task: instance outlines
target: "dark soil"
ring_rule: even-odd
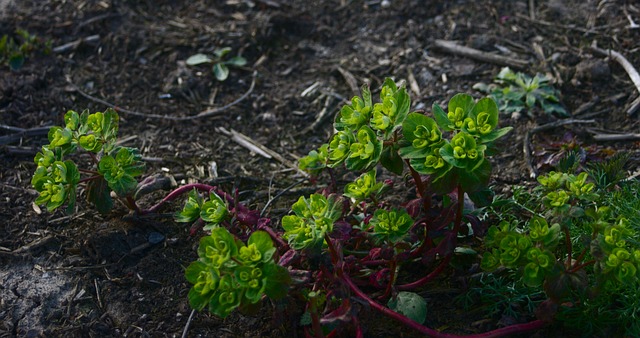
[[[620,64],[590,50],[591,43],[620,52],[634,65],[640,65],[640,29],[632,27],[630,19],[640,23],[640,7],[633,1],[481,1],[353,0],[307,1],[261,0],[193,1],[68,0],[64,1],[0,0],[0,35],[13,35],[18,27],[52,42],[55,51],[48,55],[36,51],[17,72],[0,65],[0,208],[0,337],[23,336],[36,337],[181,336],[191,313],[186,296],[190,287],[183,275],[184,268],[195,259],[199,236],[190,236],[188,227],[172,222],[170,207],[154,217],[132,218],[121,205],[109,216],[100,215],[83,202],[71,217],[60,211],[51,214],[33,205],[37,194],[29,184],[35,165],[32,158],[47,138],[41,133],[26,133],[11,139],[4,137],[17,133],[6,126],[29,129],[60,124],[67,109],[103,111],[111,104],[121,109],[120,137],[126,145],[140,148],[147,162],[147,176],[171,177],[179,184],[198,181],[239,189],[241,200],[261,210],[270,197],[302,177],[290,164],[329,138],[333,114],[366,81],[376,96],[385,76],[408,81],[414,109],[430,110],[432,103],[444,104],[454,93],[465,92],[481,97],[472,87],[477,82],[490,82],[502,66],[450,54],[434,46],[436,39],[454,40],[464,46],[529,62],[523,72],[548,74],[562,93],[562,102],[575,119],[595,119],[593,123],[571,123],[536,133],[531,139],[533,170],[547,171],[564,149],[581,147],[590,158],[604,157],[622,149],[631,152],[631,170],[638,168],[638,139],[614,143],[594,140],[598,133],[638,133],[638,118],[625,112],[639,93]],[[302,309],[292,298],[282,303],[265,302],[259,315],[246,316],[235,313],[223,320],[205,313],[195,313],[188,328],[188,336],[219,337],[278,337],[303,335],[298,323]],[[523,149],[524,135],[533,127],[558,120],[537,110],[530,116],[502,117],[501,125],[516,128],[500,143],[502,154],[493,158],[495,191],[506,192],[510,186],[533,183]],[[452,302],[462,275],[426,286],[423,291],[431,306],[426,325],[453,333],[478,333],[505,325],[501,318],[485,318],[480,310],[467,313]],[[195,53],[209,53],[226,45],[249,61],[245,68],[233,68],[227,81],[217,81],[208,67],[186,67],[183,61]],[[360,312],[366,336],[411,336],[411,331],[364,308]],[[285,162],[255,154],[233,141],[228,132],[234,130],[281,155]],[[296,197],[314,191],[308,181],[269,207],[275,220]],[[227,105],[249,91],[247,98],[215,113],[185,121],[175,120]],[[161,190],[143,198],[142,204],[151,205],[166,193]],[[317,119],[324,110],[328,117]]]

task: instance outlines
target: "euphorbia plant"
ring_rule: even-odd
[[[137,206],[136,191],[150,182],[135,180],[144,170],[137,150],[116,146],[117,114],[111,110],[95,114],[70,112],[65,115],[65,127],[52,127],[50,142],[36,157],[37,169],[32,183],[41,194],[37,201],[52,210],[66,203],[74,206],[76,185],[89,182],[87,197],[102,211],[112,208],[111,191],[136,213],[156,212],[170,201],[187,194],[184,206],[175,216],[176,221],[193,224],[208,233],[200,242],[197,260],[186,269],[186,277],[193,286],[189,293],[189,303],[196,309],[206,309],[223,318],[235,309],[249,313],[263,297],[280,298],[288,292],[305,300],[304,329],[310,335],[336,334],[350,326],[357,336],[362,335],[357,308],[361,302],[409,327],[431,336],[449,336],[423,325],[427,311],[425,301],[416,291],[446,271],[456,251],[464,250],[458,239],[471,233],[480,237],[487,228],[465,205],[466,195],[480,204],[492,172],[488,157],[497,151],[493,143],[508,132],[511,128],[498,128],[498,108],[491,98],[476,100],[465,94],[457,94],[449,100],[446,110],[434,103],[430,114],[410,111],[410,98],[404,86],[386,78],[380,92],[380,102],[374,103],[369,88],[364,85],[361,97],[355,97],[341,109],[333,124],[337,132],[329,141],[300,160],[300,167],[319,178],[327,170],[332,184],[317,193],[301,197],[292,205],[291,213],[281,218],[280,226],[271,218],[249,209],[230,194],[217,187],[195,183],[176,188],[158,203],[148,208]],[[583,213],[602,226],[603,247],[601,264],[591,263],[579,255],[570,261],[559,257],[556,252],[563,245],[564,224],[542,214],[529,221],[530,232],[517,231],[513,223],[503,223],[489,230],[484,268],[502,265],[523,271],[527,285],[537,286],[557,276],[557,261],[566,265],[568,270],[596,266],[613,279],[625,279],[633,271],[626,262],[634,262],[635,252],[626,248],[629,234],[622,218],[612,218],[601,208],[587,209]],[[573,201],[592,201],[593,189],[582,175],[550,178],[543,203],[558,213],[577,212]],[[400,203],[386,194],[394,185],[392,179],[379,180],[391,174],[409,175],[413,198]],[[529,323],[512,325],[482,335],[492,336],[529,331],[543,327],[548,322],[538,319]],[[92,167],[80,169],[67,155],[83,150],[92,156]],[[357,179],[339,188],[335,177],[346,170],[356,172]],[[564,297],[563,289],[556,287],[558,297]]]

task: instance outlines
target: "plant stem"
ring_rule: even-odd
[[[139,214],[140,214],[140,209],[135,200],[131,195],[127,195],[126,198],[126,203],[128,208]]]
[[[570,273],[574,273],[583,268],[589,265],[595,264],[596,261],[595,260],[592,260],[585,262],[581,264],[575,266],[568,271]]]
[[[98,176],[101,174],[98,171],[81,168],[78,168],[78,171],[84,173],[88,173]]]
[[[503,336],[513,334],[522,333],[539,329],[549,324],[541,320],[535,320],[531,322],[522,324],[516,324],[491,331],[479,334],[464,336],[460,336],[452,334],[443,333],[420,324],[413,320],[386,307],[378,303],[372,299],[357,287],[351,280],[348,275],[343,272],[342,269],[338,269],[341,278],[356,296],[367,302],[369,306],[380,312],[387,317],[394,319],[419,332],[428,336],[438,338],[455,338],[459,337],[476,338],[490,338]]]
[[[398,290],[412,290],[425,284],[432,280],[440,274],[448,264],[450,262],[452,255],[450,254],[445,257],[439,265],[430,273],[426,276],[411,283],[396,286]]]
[[[102,177],[103,176],[97,175],[95,176],[87,177],[79,180],[78,183],[78,184],[88,182],[94,180],[96,180]]]
[[[333,244],[332,240],[326,232],[324,235],[325,240],[327,243],[328,247],[331,257],[332,262],[336,267],[339,261],[339,256],[336,249]]]
[[[567,252],[567,256],[566,269],[570,269],[572,261],[572,246],[569,229],[567,225],[563,225],[563,229],[565,236],[566,246]]]
[[[196,183],[191,183],[193,184],[188,184],[180,187],[174,190],[166,196],[159,202],[155,205],[150,208],[145,210],[141,210],[140,213],[143,214],[151,213],[155,212],[166,203],[173,201],[181,195],[190,191],[194,189],[205,192],[209,192],[215,188],[212,186],[206,184]],[[225,196],[229,199],[231,197]]]
[[[282,248],[288,248],[288,244],[277,234],[273,231],[273,229],[267,226],[261,225],[258,228],[258,229],[266,232],[271,236],[272,240],[276,241],[278,245]]]
[[[408,161],[410,160],[404,160],[407,164],[409,167],[409,172],[411,172],[411,176],[416,183],[416,187],[418,191],[418,193],[423,199],[427,199],[425,195],[427,192],[421,177],[420,178],[420,174],[411,167],[411,162]],[[427,210],[429,209],[424,209]]]
[[[396,275],[397,262],[395,258],[389,262],[389,266],[390,272],[389,281],[386,288],[384,294],[379,298],[383,299],[388,297],[391,293],[392,287],[395,283]]]

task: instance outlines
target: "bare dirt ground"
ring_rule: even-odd
[[[500,124],[516,128],[501,142],[502,154],[493,158],[495,191],[504,192],[514,185],[532,182],[530,170],[547,171],[561,150],[580,147],[595,159],[624,149],[632,154],[630,170],[638,170],[638,137],[614,142],[597,140],[593,135],[638,133],[638,117],[626,112],[639,92],[617,61],[592,51],[591,44],[623,54],[633,65],[640,66],[640,8],[635,1],[551,0],[527,1],[363,0],[298,1],[266,0],[186,1],[4,0],[0,2],[0,35],[13,35],[18,27],[52,42],[54,49],[48,56],[36,51],[17,72],[0,64],[0,282],[0,337],[22,336],[37,337],[181,336],[190,315],[184,269],[196,257],[197,236],[189,236],[189,228],[171,221],[171,212],[141,219],[129,217],[121,205],[109,216],[102,216],[82,202],[74,215],[41,211],[32,204],[38,194],[30,187],[34,155],[46,141],[46,134],[23,132],[8,127],[29,129],[60,124],[67,109],[103,111],[110,105],[120,108],[122,144],[140,148],[147,162],[147,175],[172,176],[178,184],[201,181],[239,189],[241,200],[260,209],[273,195],[301,177],[294,168],[296,160],[328,139],[334,114],[366,82],[376,94],[385,76],[407,81],[415,109],[430,109],[433,102],[443,104],[458,91],[483,96],[471,87],[478,82],[490,82],[503,65],[456,55],[437,47],[436,39],[448,40],[488,53],[525,61],[522,72],[548,74],[562,94],[562,103],[575,120],[594,120],[589,123],[571,123],[535,133],[531,138],[532,158],[526,159],[523,150],[524,136],[534,127],[558,120],[537,110],[518,119],[502,116]],[[267,337],[300,336],[300,305],[293,298],[284,303],[265,302],[259,316],[233,314],[223,321],[205,313],[195,313],[188,328],[188,336],[219,337]],[[424,293],[437,304],[427,319],[427,325],[453,333],[477,333],[503,325],[499,318],[484,318],[481,313],[469,315],[452,304],[447,280],[438,286],[428,285]],[[186,67],[183,61],[195,53],[210,53],[223,46],[249,60],[245,67],[233,68],[226,82],[218,82],[207,67]],[[365,336],[409,336],[410,331],[363,309]],[[234,130],[281,155],[284,161],[258,155],[235,143],[228,133]],[[308,182],[270,206],[271,215],[278,218],[297,196],[314,190]],[[165,194],[159,191],[141,201],[150,205]],[[159,235],[164,239],[156,245],[148,242]],[[185,119],[213,109],[208,116]]]

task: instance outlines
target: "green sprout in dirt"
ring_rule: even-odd
[[[559,92],[551,86],[549,78],[541,74],[536,74],[533,78],[521,72],[515,73],[509,68],[505,66],[495,78],[495,83],[488,85],[483,83],[479,83],[473,86],[474,89],[490,94],[498,103],[499,109],[502,113],[510,115],[521,112],[525,110],[529,116],[533,116],[534,108],[540,108],[547,114],[556,114],[561,117],[567,117],[569,115],[560,103],[559,96]]]
[[[251,310],[265,295],[273,299],[279,299],[286,295],[289,282],[289,275],[285,268],[276,264],[273,257],[276,250],[270,237],[265,231],[255,231],[249,238],[246,245],[237,239],[226,229],[219,227],[212,230],[210,236],[203,237],[198,248],[199,259],[188,266],[185,272],[186,278],[193,285],[188,295],[190,305],[197,311],[207,307],[211,313],[223,318],[237,308],[246,311]]]
[[[17,70],[23,66],[26,58],[30,56],[39,49],[46,54],[50,53],[51,49],[51,41],[44,41],[36,36],[31,34],[27,31],[22,29],[17,29],[15,32],[19,39],[17,40],[5,34],[0,39],[0,64],[5,64],[9,66],[11,70]]]
[[[227,55],[233,50],[229,47],[223,47],[215,50],[212,56],[210,55],[199,53],[191,56],[186,60],[186,64],[190,66],[194,66],[202,64],[213,64],[212,71],[218,81],[223,81],[227,79],[229,74],[229,66],[236,67],[241,67],[247,64],[247,60],[241,56],[235,56],[227,59]]]

